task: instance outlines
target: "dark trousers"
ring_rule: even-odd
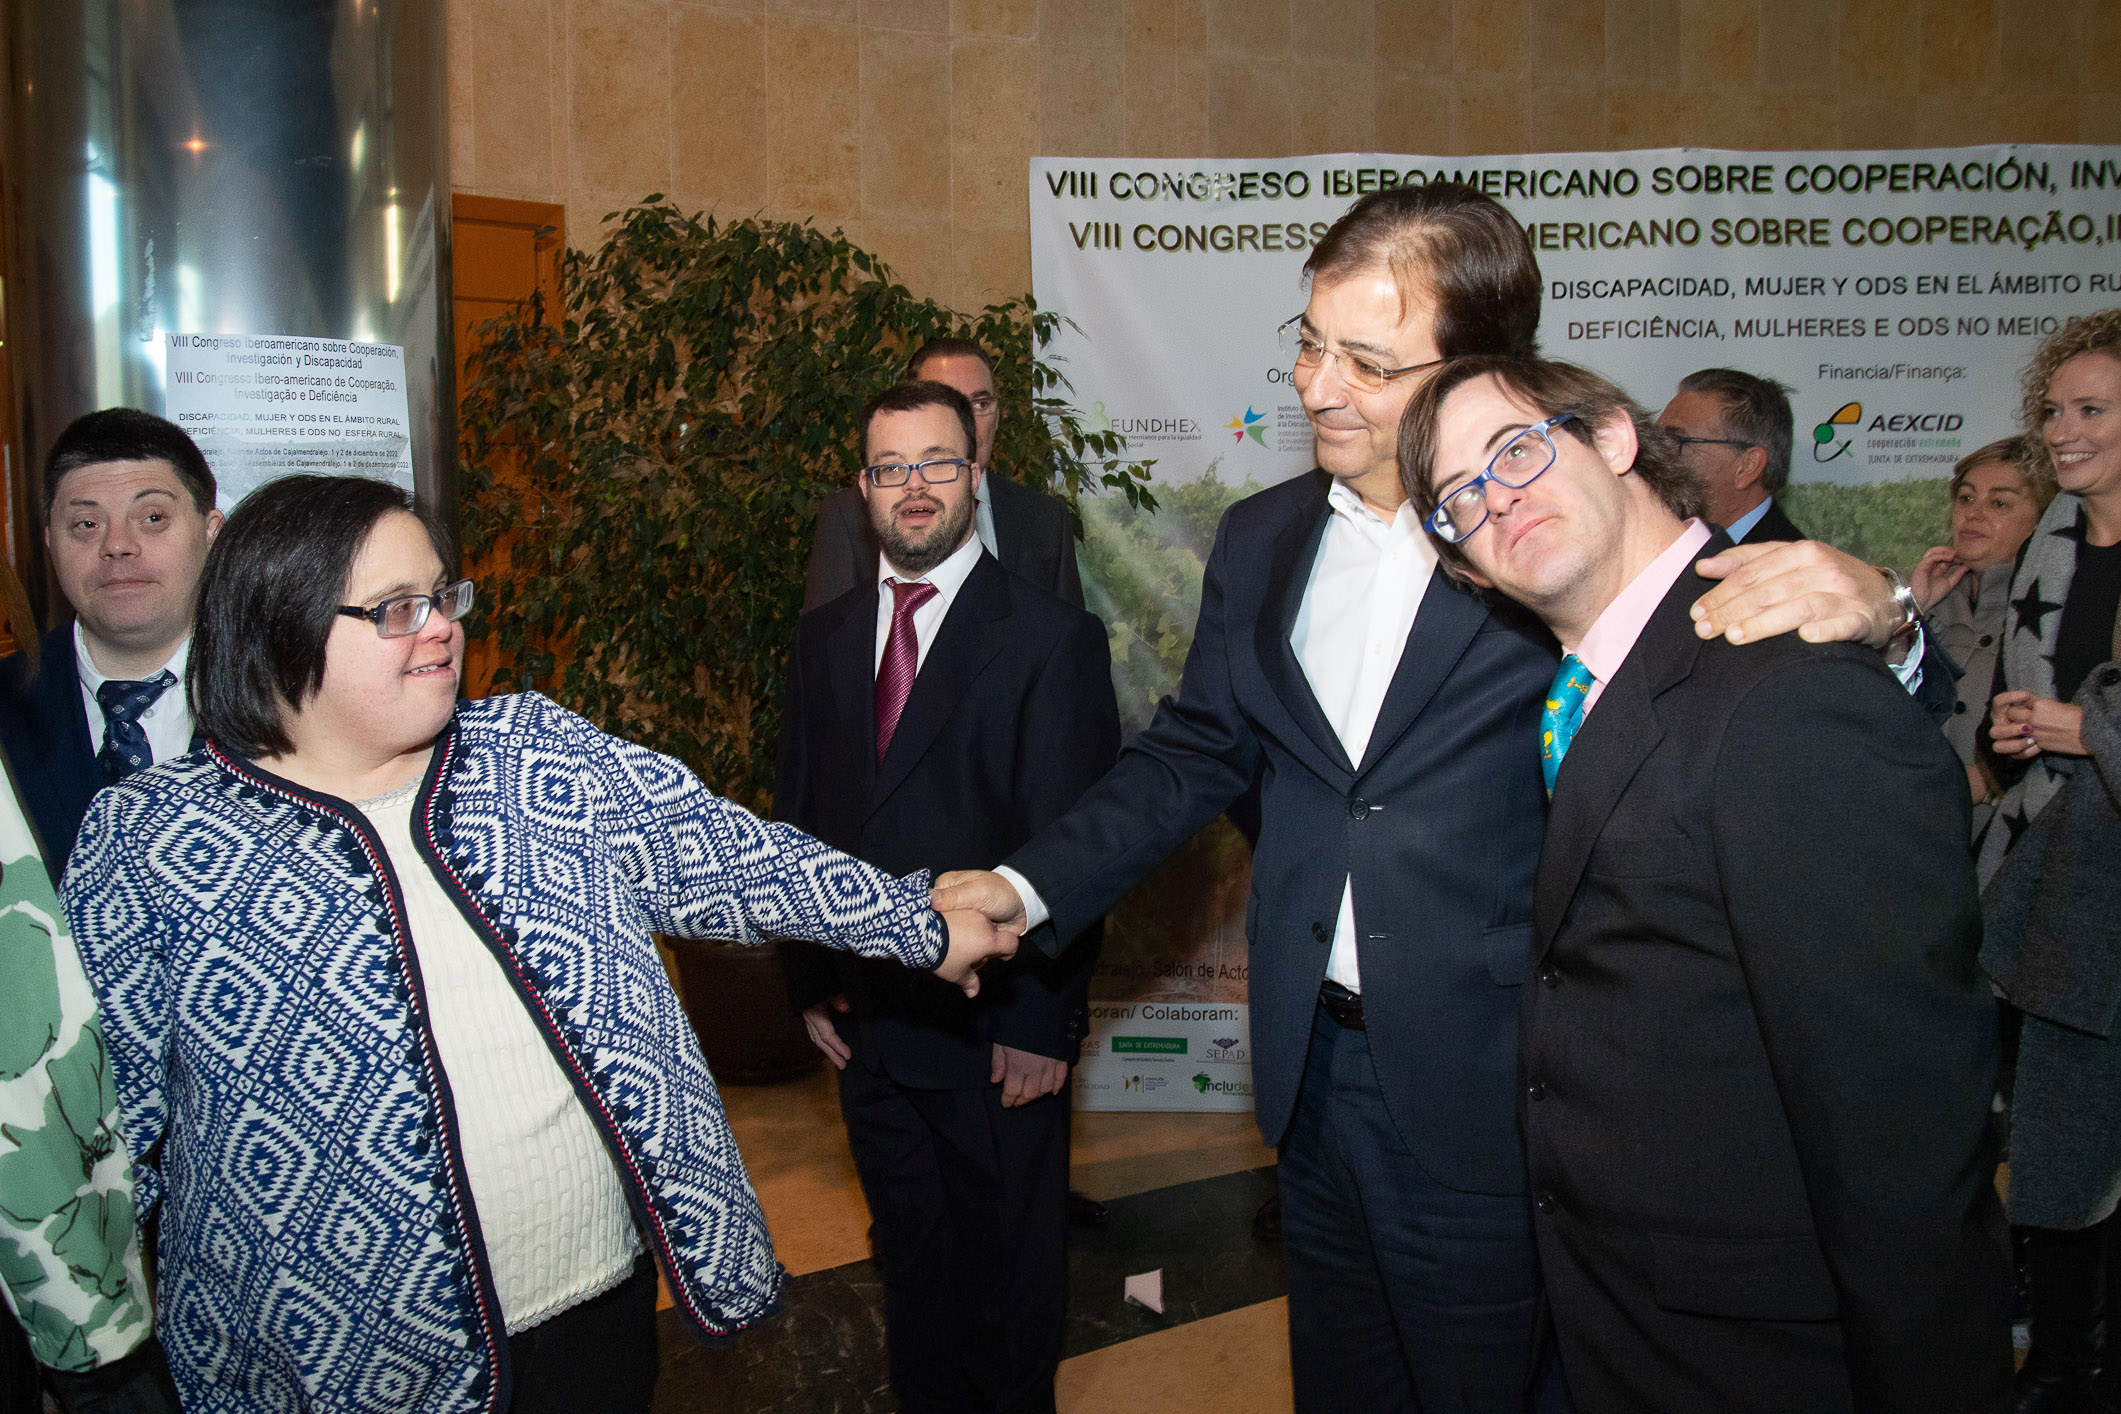
[[[618,1286],[508,1338],[513,1378],[512,1414],[648,1414],[658,1371],[654,1261],[644,1254],[630,1276]]]
[[[1364,1414],[1515,1414],[1529,1408],[1566,1409],[1558,1376],[1543,1352],[1540,1282],[1528,1196],[1463,1193],[1434,1181],[1404,1146],[1384,1106],[1365,1032],[1344,1028],[1320,1011],[1315,1020],[1295,1114],[1281,1150],[1279,1173],[1289,1300],[1290,1348],[1296,1410]]]
[[[1070,1090],[1013,1108],[1001,1106],[1001,1086],[931,1090],[902,1087],[857,1056],[840,1074],[840,1098],[853,1154],[875,1225],[875,1239],[885,1285],[885,1322],[892,1386],[907,1414],[1051,1414],[1063,1324]]]

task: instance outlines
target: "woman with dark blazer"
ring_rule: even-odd
[[[1991,702],[1990,734],[1998,759],[2014,774],[1979,850],[1986,928],[1982,965],[2024,1017],[2013,1099],[2009,1208],[2025,1240],[2033,1344],[2018,1383],[2019,1411],[2105,1410],[2121,1386],[2121,1256],[2113,1215],[2121,1195],[2121,809],[2121,450],[2121,307],[2071,319],[2044,341],[2025,375],[2025,422],[2061,488],[2025,548],[2012,580],[2000,691]],[[2101,1306],[2110,1314],[2101,1351]]]

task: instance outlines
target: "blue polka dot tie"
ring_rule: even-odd
[[[166,669],[145,681],[107,680],[97,688],[97,698],[106,719],[105,737],[97,758],[107,784],[113,784],[153,763],[152,752],[138,718],[169,688],[176,684],[176,677]]]
[[[1595,678],[1583,662],[1572,653],[1564,658],[1547,694],[1541,717],[1541,760],[1547,792],[1552,795],[1559,768],[1581,723],[1586,697]]]

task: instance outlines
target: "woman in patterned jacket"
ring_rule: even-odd
[[[295,477],[260,488],[230,517],[205,566],[188,684],[206,746],[99,795],[84,825],[64,888],[73,929],[103,1007],[142,1217],[160,1204],[158,1330],[187,1409],[213,1411],[646,1410],[655,1379],[654,1268],[695,1335],[728,1335],[767,1312],[782,1277],[707,1068],[658,958],[651,932],[743,940],[789,935],[937,971],[973,990],[975,961],[1014,947],[971,920],[932,912],[925,878],[897,880],[714,796],[681,764],[605,734],[536,694],[457,701],[470,584],[447,573],[444,536],[392,485],[353,478]]]

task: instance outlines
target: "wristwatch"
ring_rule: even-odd
[[[1887,635],[1886,647],[1907,646],[1914,640],[1919,625],[1920,609],[1914,589],[1896,570],[1885,566],[1873,566],[1889,583],[1891,600],[1902,610],[1902,622]]]

